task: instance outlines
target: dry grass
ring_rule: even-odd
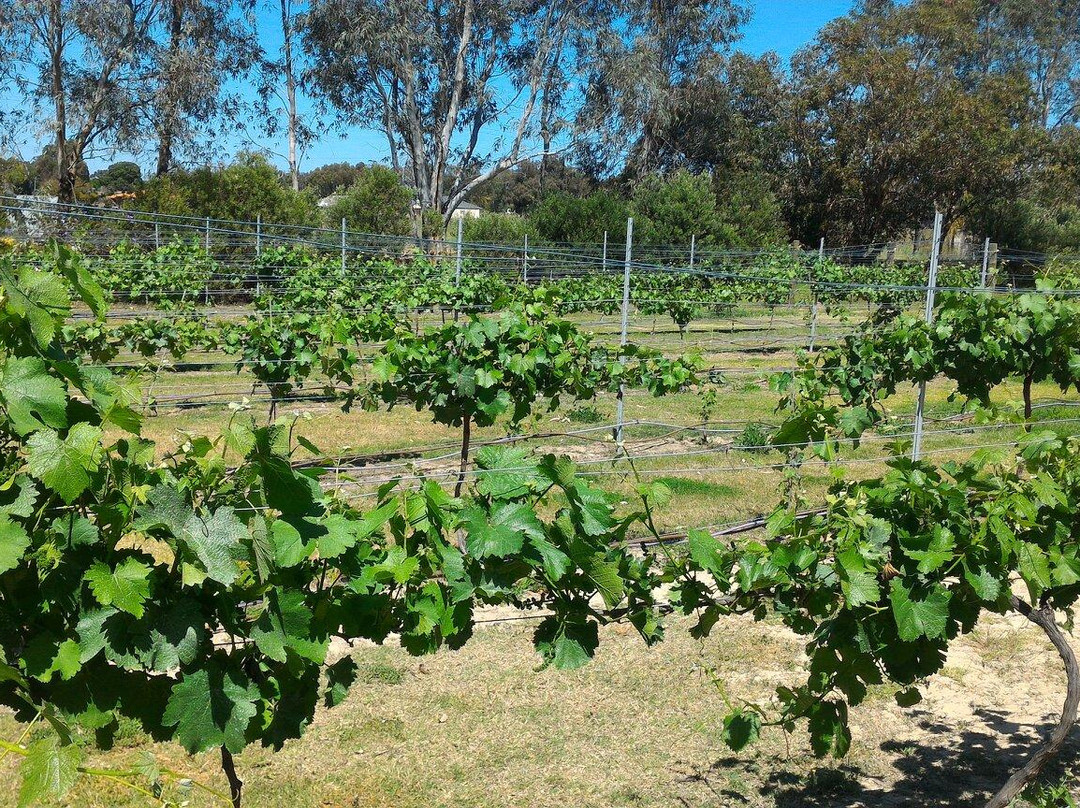
[[[801,643],[779,625],[739,619],[723,621],[705,643],[690,639],[685,621],[672,621],[666,640],[650,650],[622,626],[604,630],[598,659],[579,672],[536,671],[527,621],[487,626],[463,650],[416,660],[395,647],[356,650],[364,675],[341,707],[319,713],[305,737],[276,752],[252,747],[237,759],[247,783],[247,805],[269,808],[471,806],[547,808],[566,806],[869,806],[964,805],[1000,782],[1032,745],[1031,724],[1042,724],[1059,704],[1063,689],[1056,673],[1047,681],[1005,680],[1011,659],[980,655],[986,639],[960,640],[944,674],[931,681],[924,704],[906,711],[891,702],[891,690],[877,687],[851,718],[856,741],[845,761],[814,760],[799,732],[787,739],[778,731],[767,731],[761,744],[737,756],[725,751],[719,732],[726,705],[712,678],[719,677],[732,699],[766,699],[776,684],[800,680]],[[155,745],[152,751],[167,764],[208,784],[221,787],[216,755],[187,756],[174,745]],[[80,785],[65,804],[98,808],[146,804],[119,786],[95,780]],[[1031,665],[1053,667],[1053,656],[1036,633],[995,617],[981,633],[1007,631],[1019,640],[1014,649]],[[150,745],[136,730],[129,730],[114,751],[94,754],[95,764],[127,765]],[[194,792],[188,805],[212,805],[214,801]],[[16,730],[9,718],[0,722],[5,738]],[[0,806],[15,805],[11,792],[0,794]]]

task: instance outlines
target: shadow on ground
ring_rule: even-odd
[[[683,783],[699,793],[705,802],[682,798],[681,803],[687,808],[708,805],[739,806],[774,805],[779,808],[952,808],[983,805],[1050,735],[1058,715],[1047,715],[1036,727],[1010,721],[1007,715],[990,709],[977,712],[978,724],[961,728],[938,721],[927,713],[913,714],[923,734],[918,741],[900,740],[883,742],[879,748],[891,758],[892,772],[878,778],[842,761],[817,760],[803,757],[760,757],[751,760],[729,757],[718,760],[708,769],[684,773]],[[1043,781],[1052,782],[1062,778],[1064,763],[1075,760],[1080,748],[1080,732],[1074,732],[1058,757],[1043,773]]]

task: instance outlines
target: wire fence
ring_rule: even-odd
[[[716,250],[703,245],[634,247],[614,238],[598,245],[490,244],[404,238],[261,222],[234,222],[0,198],[9,237],[31,243],[59,237],[88,254],[134,272],[145,266],[146,255],[121,249],[130,244],[145,252],[167,246],[176,239],[199,246],[209,261],[196,289],[159,287],[152,291],[114,284],[108,291],[122,304],[108,314],[109,323],[202,318],[229,320],[249,316],[255,299],[260,317],[310,313],[311,305],[297,303],[295,288],[268,282],[268,274],[291,269],[271,251],[301,249],[340,259],[341,277],[349,277],[351,290],[394,280],[394,264],[425,258],[457,271],[506,275],[527,286],[555,280],[600,279],[606,282],[574,302],[573,321],[601,342],[627,338],[670,355],[696,353],[703,357],[702,379],[763,388],[774,374],[794,371],[796,350],[833,345],[864,326],[848,309],[901,299],[910,308],[934,291],[1010,294],[1032,290],[1026,273],[1047,267],[1051,256],[1000,252],[985,241],[953,245],[951,254],[936,248],[931,256],[904,255],[892,245],[878,244],[746,252]],[[577,429],[544,429],[487,439],[489,445],[598,445],[624,429],[637,474],[647,477],[673,473],[706,475],[772,472],[785,468],[784,447],[745,439],[750,426],[773,430],[778,424],[750,416],[738,421],[681,423],[645,417],[620,418]],[[142,404],[146,412],[224,406],[245,399],[250,406],[266,406],[271,398],[244,370],[242,361],[220,350],[206,350],[175,360],[121,353],[109,366],[115,369],[153,370],[152,393]],[[844,463],[879,464],[888,458],[881,445],[923,435],[926,454],[972,451],[1009,445],[989,438],[1018,427],[1007,424],[979,425],[958,421],[964,414],[924,412],[921,400],[914,417],[903,415],[866,440],[871,450]],[[357,496],[369,496],[373,485],[396,479],[405,484],[456,477],[456,447],[449,443],[392,450],[398,459],[353,456],[323,465],[338,478],[335,484]],[[411,300],[399,307],[420,327],[445,321],[448,312],[482,314],[498,310],[495,304]],[[314,381],[282,403],[283,407],[335,406],[343,390]],[[712,301],[644,282],[669,277],[732,293]],[[605,449],[602,457],[581,456],[581,468],[600,476],[630,474],[626,460],[613,459]],[[358,377],[361,382],[382,343],[359,343]],[[335,315],[378,313],[380,303],[338,303]],[[871,268],[850,280],[824,271],[828,264]],[[1044,425],[1073,432],[1080,419],[1050,414]],[[939,267],[949,263],[962,272],[931,281]],[[1035,410],[1074,406],[1074,402],[1040,401]],[[634,407],[647,399],[629,390],[625,398]],[[162,254],[160,261],[182,263],[186,256]],[[199,307],[174,309],[177,303],[196,303]],[[1080,290],[1057,290],[1055,294],[1080,294]],[[365,264],[371,257],[387,263]]]
[[[324,252],[338,252],[347,257],[397,257],[421,254],[443,257],[457,255],[458,241],[447,238],[423,238],[367,233],[339,228],[257,221],[243,221],[148,212],[74,203],[61,203],[39,198],[0,196],[0,213],[5,221],[4,235],[22,241],[44,241],[54,238],[75,243],[85,250],[105,252],[124,242],[146,248],[158,248],[177,238],[202,244],[208,253],[220,260],[237,259],[277,247],[302,247]],[[538,243],[525,237],[520,244],[461,241],[462,259],[517,265],[526,276],[531,270],[539,278],[558,268],[586,267],[594,271],[618,271],[621,267],[622,233],[610,233],[603,243]],[[642,268],[723,265],[738,266],[778,252],[777,248],[762,250],[721,249],[692,237],[688,243],[676,245],[637,244],[635,262]],[[916,238],[905,245],[889,242],[835,246],[822,243],[810,249],[797,244],[787,248],[799,255],[816,256],[850,264],[885,263],[926,260],[930,247]],[[969,263],[981,261],[985,251],[983,243],[967,238],[949,242],[942,260]]]

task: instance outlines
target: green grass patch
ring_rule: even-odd
[[[707,481],[682,477],[669,476],[671,477],[659,477],[656,481],[663,484],[675,495],[701,496],[728,497],[733,497],[738,494],[738,490],[730,486]]]
[[[403,681],[405,674],[401,669],[391,664],[379,662],[363,664],[358,666],[357,675],[358,680],[370,683],[376,682],[391,685],[397,685]]]

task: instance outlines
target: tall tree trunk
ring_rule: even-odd
[[[64,52],[65,34],[60,0],[51,0],[49,5],[50,49],[50,75],[55,115],[55,137],[58,190],[58,200],[63,203],[73,203],[75,199],[75,172],[69,153],[67,138],[66,102],[64,83]]]
[[[1067,677],[1067,692],[1060,719],[1046,744],[1037,751],[1023,768],[1012,775],[1002,789],[987,802],[985,808],[1005,808],[1032,782],[1036,779],[1046,764],[1058,754],[1076,721],[1078,708],[1080,704],[1080,671],[1075,654],[1055,619],[1053,608],[1048,604],[1036,609],[1013,595],[1011,601],[1013,608],[1044,631],[1047,635],[1062,659]]]
[[[159,109],[157,162],[155,172],[158,177],[165,176],[172,168],[175,131],[177,125],[175,104],[178,100],[171,97],[171,88],[165,87],[164,109]],[[173,0],[170,4],[170,31],[169,52],[172,57],[179,52],[182,44],[183,26],[184,0]],[[172,79],[166,76],[166,83]]]
[[[546,184],[552,139],[551,132],[549,128],[545,126],[541,133],[543,149],[543,153],[541,157],[539,171],[539,193],[540,199],[544,199],[546,192]]]
[[[298,125],[298,116],[296,98],[296,81],[293,68],[292,47],[292,35],[293,31],[290,18],[290,0],[280,0],[287,104],[288,124],[288,158],[291,186],[294,191],[299,191]]]
[[[162,127],[159,131],[159,137],[155,175],[161,177],[169,173],[172,167],[173,159],[173,136],[171,130],[167,127]]]

